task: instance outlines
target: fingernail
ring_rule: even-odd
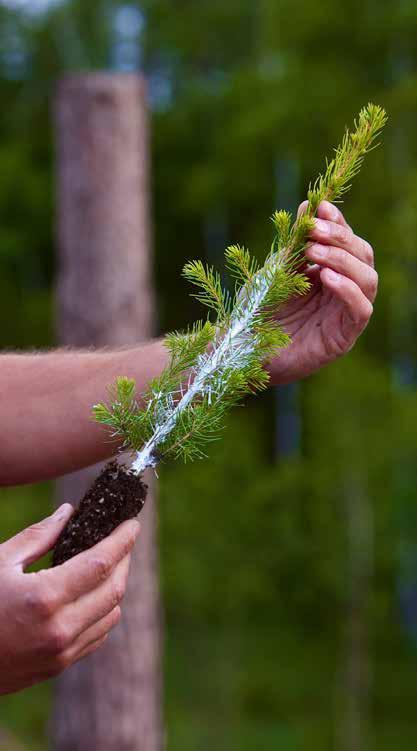
[[[339,217],[339,211],[333,204],[329,203],[327,205],[328,209],[328,213],[332,221],[337,221]]]
[[[335,282],[339,282],[341,279],[341,275],[331,269],[326,269],[326,273],[329,280]]]
[[[50,518],[54,520],[59,520],[65,518],[74,510],[72,506],[68,503],[65,503],[59,507]]]
[[[328,216],[331,221],[337,221],[339,217],[339,212],[337,208],[331,203],[328,201],[324,201],[319,205],[325,209]]]
[[[323,258],[327,257],[328,253],[328,251],[326,247],[322,245],[318,244],[314,244],[309,249],[310,253],[315,259],[319,258]]]
[[[135,520],[133,520],[132,523],[133,529],[134,527],[134,533],[136,537],[139,533],[141,528],[139,521]]]
[[[330,229],[328,223],[325,221],[320,219],[316,219],[315,221],[315,225],[318,230],[323,234],[329,234]]]

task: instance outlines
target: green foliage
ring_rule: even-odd
[[[274,225],[277,233],[277,235],[274,242],[273,249],[277,249],[278,252],[282,251],[289,246],[291,240],[292,226],[292,216],[290,212],[284,210],[274,211],[272,219]]]
[[[93,414],[95,419],[102,424],[106,425],[111,431],[111,435],[113,439],[121,438],[125,439],[135,428],[135,417],[137,413],[137,406],[135,393],[136,389],[136,382],[132,379],[124,377],[118,377],[114,385],[109,388],[109,395],[111,403],[111,409],[103,403],[98,404],[93,407]]]
[[[324,200],[335,202],[341,199],[344,194],[350,190],[352,180],[360,171],[366,154],[376,147],[375,141],[379,136],[387,121],[387,116],[385,110],[379,106],[371,103],[361,110],[352,132],[347,130],[341,144],[336,150],[336,155],[327,165],[325,173],[318,178],[308,192],[309,207],[307,213],[313,215],[317,210],[320,204]]]
[[[171,355],[171,361],[169,371],[174,378],[183,373],[191,367],[198,357],[204,353],[215,335],[215,328],[213,324],[208,321],[204,322],[196,321],[187,332],[175,332],[167,334],[165,338],[165,344]]]
[[[385,110],[379,106],[371,103],[361,110],[352,131],[346,130],[342,143],[335,149],[335,157],[327,165],[325,172],[319,175],[315,182],[309,186],[307,195],[308,202],[304,213],[298,217],[291,229],[290,227],[291,216],[286,212],[276,212],[273,217],[274,224],[278,232],[278,236],[275,242],[277,247],[285,254],[285,261],[288,268],[295,270],[303,263],[304,255],[309,233],[313,227],[313,219],[322,201],[339,202],[350,189],[352,179],[359,173],[366,155],[378,145],[376,142],[387,121],[387,116]]]
[[[236,279],[239,286],[242,286],[251,281],[255,275],[259,270],[259,264],[256,258],[252,257],[248,250],[237,245],[233,245],[228,247],[225,252],[226,265],[232,277]]]
[[[218,438],[219,432],[223,427],[222,422],[225,408],[220,404],[210,404],[206,398],[192,405],[188,409],[181,412],[175,427],[171,433],[165,445],[166,455],[172,458],[182,457],[185,462],[199,458],[203,458],[207,456],[203,448]]]
[[[308,289],[308,281],[297,271],[304,259],[304,253],[315,215],[322,200],[338,201],[349,189],[351,180],[359,171],[365,156],[372,148],[387,119],[383,108],[370,104],[361,110],[353,131],[347,131],[333,159],[309,190],[306,210],[293,222],[288,211],[275,211],[273,221],[277,234],[263,268],[248,250],[236,245],[230,246],[225,253],[226,265],[235,281],[235,291],[233,296],[223,288],[220,274],[213,268],[198,260],[187,262],[182,273],[199,291],[192,296],[216,314],[214,323],[198,323],[186,334],[172,333],[165,339],[172,361],[159,378],[153,381],[143,399],[144,406],[137,403],[132,382],[126,379],[118,379],[110,405],[100,404],[94,408],[94,419],[111,429],[113,437],[122,437],[125,448],[138,451],[138,457],[132,468],[139,472],[157,464],[163,456],[183,457],[185,461],[205,456],[204,447],[217,437],[227,410],[248,394],[264,390],[270,381],[264,365],[290,344],[290,339],[275,321],[276,310],[294,296],[304,294]]]
[[[215,311],[218,319],[225,322],[228,318],[231,306],[231,301],[227,291],[223,290],[220,274],[210,267],[205,267],[201,260],[189,261],[184,267],[183,272],[184,277],[192,284],[200,288],[200,292],[193,295],[199,302]]]

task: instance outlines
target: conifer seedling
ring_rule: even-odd
[[[325,170],[309,188],[307,210],[294,221],[289,211],[276,211],[272,218],[275,230],[272,246],[262,267],[246,248],[236,245],[226,248],[225,264],[234,282],[234,293],[224,290],[219,272],[198,260],[187,262],[183,274],[196,289],[194,296],[210,311],[207,319],[196,323],[185,333],[174,332],[166,336],[165,343],[170,355],[169,365],[159,377],[150,382],[145,394],[138,395],[134,380],[120,376],[110,388],[108,402],[93,406],[94,419],[105,427],[124,452],[132,452],[132,466],[126,467],[114,461],[107,465],[85,497],[58,541],[54,555],[54,565],[58,564],[100,541],[124,520],[136,516],[142,508],[146,498],[146,487],[141,479],[147,468],[155,469],[161,461],[180,458],[187,461],[205,457],[210,442],[218,438],[228,410],[248,395],[266,389],[270,378],[264,366],[290,344],[290,338],[276,321],[277,310],[293,296],[306,294],[310,284],[302,272],[308,240],[319,205],[324,200],[336,202],[341,200],[361,168],[366,154],[374,148],[387,119],[385,111],[377,105],[369,104],[361,110],[352,130],[347,130],[331,161],[327,161]]]

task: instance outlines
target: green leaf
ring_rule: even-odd
[[[205,265],[199,260],[189,262],[184,266],[183,275],[188,281],[199,288],[200,292],[192,295],[206,306],[214,310],[220,320],[228,318],[231,303],[229,294],[223,290],[221,280],[220,274],[211,267]]]
[[[259,269],[259,262],[252,256],[248,250],[238,245],[232,245],[227,248],[225,252],[226,267],[228,268],[232,276],[237,280],[240,285],[243,285],[251,282]]]

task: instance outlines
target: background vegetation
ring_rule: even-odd
[[[415,749],[417,734],[415,707],[417,684],[417,506],[416,283],[417,175],[417,8],[413,0],[309,3],[304,0],[148,0],[131,4],[107,0],[0,1],[0,348],[45,347],[53,344],[54,215],[53,146],[50,110],[56,78],[67,70],[142,68],[148,77],[153,137],[153,193],[159,329],[179,328],[198,314],[178,275],[185,260],[199,255],[217,263],[227,242],[243,242],[262,254],[271,242],[271,228],[266,220],[276,206],[295,208],[346,123],[370,98],[388,109],[391,120],[382,148],[369,161],[346,206],[348,221],[375,246],[381,285],[373,322],[350,357],[296,387],[273,391],[236,412],[209,462],[164,467],[160,483],[160,539],[166,627],[166,711],[169,751],[252,751],[271,747],[280,751],[353,750],[350,733],[359,716],[363,749]],[[33,751],[44,748],[50,689],[49,685],[1,700],[0,724],[11,729]],[[51,487],[2,490],[1,535],[3,539],[48,511]]]

